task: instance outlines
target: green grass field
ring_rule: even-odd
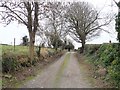
[[[2,54],[7,53],[12,53],[16,55],[28,55],[29,53],[29,46],[15,46],[15,52],[14,50],[14,46],[8,45],[0,45],[0,48],[2,49],[0,49],[2,53]],[[49,48],[42,48],[41,50],[41,54],[45,53],[46,51],[55,52],[55,49]],[[35,47],[34,48],[35,54],[36,52],[38,49],[39,48]]]
[[[15,52],[14,50],[14,46],[8,45],[1,45],[2,50],[2,54],[7,53],[12,53],[16,55],[20,54],[21,56],[23,54],[24,55],[28,54],[29,50],[29,47],[27,46],[15,46]]]

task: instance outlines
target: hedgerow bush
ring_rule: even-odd
[[[110,45],[102,45],[98,50],[99,53],[98,54],[99,58],[100,57],[99,61],[101,62],[102,66],[106,67],[109,66],[114,59],[114,52],[115,54],[114,49],[116,49],[112,47],[112,44],[108,44]]]
[[[108,73],[107,74],[107,78],[109,78],[109,80],[112,80],[116,86],[116,87],[120,87],[120,58],[118,53],[119,47],[118,49],[118,44],[116,43],[112,43],[114,44],[108,43],[110,44],[103,44],[99,47],[97,48],[99,49],[94,49],[97,47],[94,47],[94,44],[92,48],[88,46],[89,48],[90,49],[86,49],[86,52],[88,56],[92,57],[91,60],[91,62],[93,62],[95,66],[101,66],[105,68],[106,68]],[[92,55],[91,53],[92,50]]]
[[[120,87],[120,62],[118,62],[120,59],[118,60],[114,60],[110,66],[108,68],[108,73],[111,78],[119,89]]]
[[[34,54],[34,59],[30,61],[30,59],[28,53],[28,47],[24,46],[16,46],[15,52],[13,49],[13,46],[3,45],[2,50],[2,72],[5,73],[11,73],[15,71],[19,70],[25,67],[29,67],[33,65],[37,65],[35,64],[38,63],[40,61],[44,61],[44,57],[43,59],[42,55],[45,52],[46,55],[47,53],[49,54],[44,56],[46,57],[50,56],[54,56],[55,54],[60,52],[60,50],[57,51],[57,53],[55,49],[47,48],[44,50],[42,54],[36,52]],[[36,47],[34,48],[38,50],[38,48]],[[38,53],[39,54],[41,55],[39,57]]]
[[[87,51],[87,52],[89,55],[93,54],[99,49],[100,45],[101,44],[90,44],[92,45],[88,44],[85,46],[85,51]],[[86,52],[85,52],[85,53],[86,53]]]
[[[2,72],[7,72],[5,73],[17,70],[20,66],[21,65],[17,62],[16,58],[17,57],[12,54],[6,55],[8,54],[4,54],[2,60]]]
[[[3,72],[8,73],[10,73],[18,70],[25,67],[29,67],[36,64],[37,63],[39,59],[35,56],[34,60],[30,61],[29,56],[27,55],[21,55],[20,53],[20,55],[10,52],[12,53],[3,53],[2,58],[2,72],[5,73]]]

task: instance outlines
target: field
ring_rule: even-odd
[[[4,54],[8,54],[9,53],[10,54],[11,53],[15,55],[29,55],[29,46],[15,46],[15,52],[14,50],[14,46],[8,45],[0,45],[2,56]],[[41,55],[49,54],[47,53],[49,52],[55,52],[55,50],[51,48],[41,48]],[[37,49],[38,51],[38,47],[35,47],[35,56],[36,54]]]
[[[2,50],[2,54],[7,53],[14,53],[16,55],[28,55],[29,53],[29,46],[15,46],[15,52],[14,50],[14,46],[8,45],[0,45],[0,46]],[[54,51],[54,49],[48,48],[41,48],[41,54],[42,54],[49,50],[52,51]],[[35,47],[35,53],[38,49],[38,47]]]
[[[18,55],[22,54],[20,55],[24,54],[24,55],[28,54],[29,47],[27,46],[15,46],[15,52],[14,50],[14,46],[8,45],[1,45],[2,50],[2,54],[7,53],[15,53],[13,54]]]

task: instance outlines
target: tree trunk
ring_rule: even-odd
[[[55,49],[57,52],[58,45],[58,41],[56,41],[55,45]]]
[[[29,33],[30,40],[29,49],[29,54],[30,60],[31,62],[34,58],[34,46],[35,38],[33,34],[31,33],[33,32]]]
[[[82,45],[80,53],[84,53],[85,45],[85,41],[83,39],[82,44]]]

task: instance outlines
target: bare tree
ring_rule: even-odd
[[[64,38],[66,33],[65,31],[64,22],[65,24],[64,20],[64,16],[63,18],[65,11],[64,13],[65,9],[64,11],[64,5],[60,2],[48,2],[46,6],[48,6],[45,14],[46,20],[46,28],[45,33],[48,38],[49,36],[49,42],[50,40],[52,44],[52,41],[55,41],[55,48],[57,49],[59,42],[60,39]],[[53,37],[55,38],[52,38]],[[53,39],[50,39],[51,38]]]
[[[30,41],[29,48],[29,53],[30,53],[29,55],[31,60],[33,60],[34,56],[34,47],[35,39],[35,35],[38,29],[39,23],[38,24],[39,20],[39,16],[41,15],[40,8],[39,8],[41,4],[42,3],[34,2],[35,1],[31,2],[18,2],[14,0],[8,1],[2,0],[0,3],[0,9],[1,7],[2,11],[0,11],[2,17],[3,23],[4,21],[7,25],[9,24],[13,21],[17,21],[22,24],[23,24],[27,27],[29,34]]]
[[[105,29],[102,28],[102,27],[107,25],[112,21],[107,19],[107,18],[100,17],[100,12],[98,12],[95,8],[94,9],[92,5],[86,2],[74,2],[70,4],[70,6],[69,4],[66,12],[66,16],[68,23],[69,31],[72,38],[78,42],[82,43],[81,53],[82,51],[83,53],[86,41],[91,39],[95,37],[95,36],[99,36],[100,31]]]

